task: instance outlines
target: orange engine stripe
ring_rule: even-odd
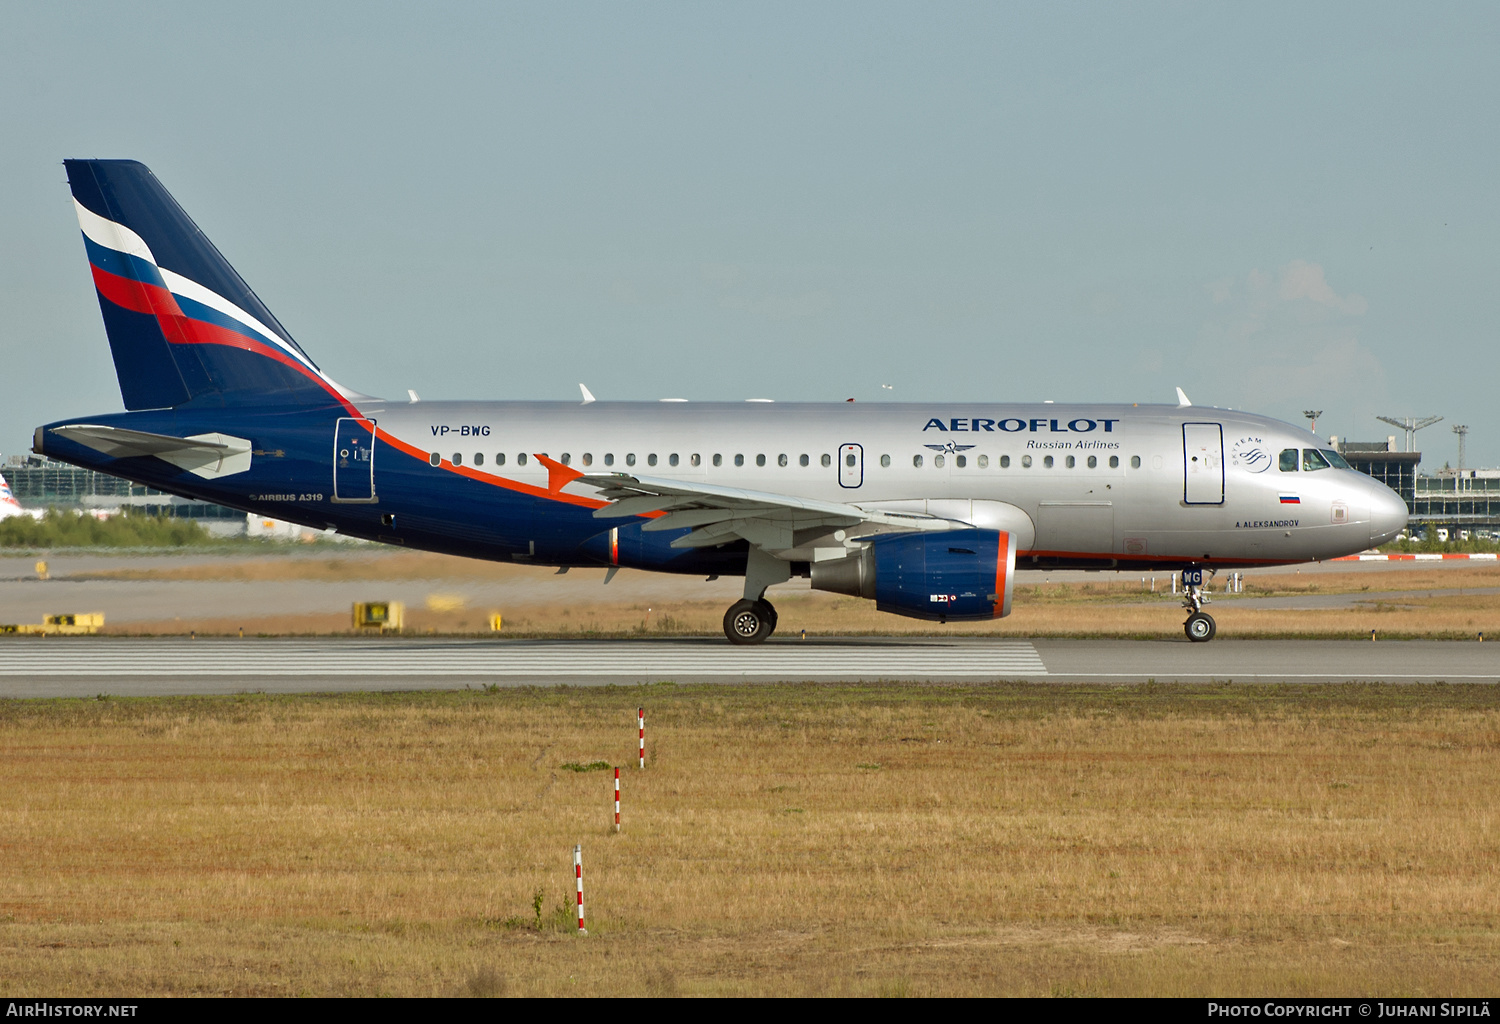
[[[1006,572],[1011,541],[1011,534],[1006,531],[1000,531],[1000,542],[997,548],[997,557],[995,583],[995,599],[993,617],[998,618],[1004,616]]]

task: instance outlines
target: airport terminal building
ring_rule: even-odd
[[[55,508],[116,511],[126,507],[136,508],[148,514],[199,521],[211,533],[222,536],[242,535],[247,531],[247,513],[209,503],[171,495],[100,472],[81,468],[35,455],[15,455],[7,457],[0,468],[17,501],[25,508]]]

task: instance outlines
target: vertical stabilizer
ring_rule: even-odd
[[[190,402],[214,404],[340,404],[349,394],[324,375],[143,163],[119,160],[66,160],[65,165],[125,405],[129,410],[173,407]]]

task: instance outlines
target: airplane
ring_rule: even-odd
[[[9,485],[2,475],[0,475],[0,520],[19,515],[26,515],[36,518],[37,513],[24,509],[14,496]]]
[[[386,401],[345,388],[321,370],[142,163],[122,160],[66,160],[65,165],[126,412],[60,420],[35,429],[34,452],[183,496],[386,544],[492,560],[557,567],[631,568],[681,574],[744,576],[743,597],[725,612],[724,633],[733,644],[763,643],[778,624],[766,588],[802,576],[813,589],[874,599],[878,610],[940,623],[997,619],[1010,613],[1017,571],[1070,568],[1183,572],[1186,636],[1197,643],[1213,639],[1217,625],[1204,609],[1203,572],[1292,564],[1351,554],[1388,541],[1407,525],[1408,509],[1398,493],[1348,466],[1336,451],[1305,429],[1264,416],[1191,404],[1179,388],[1177,404],[950,403],[600,402],[581,384],[582,401]]]

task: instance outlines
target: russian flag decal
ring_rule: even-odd
[[[1280,504],[1285,505],[1295,505],[1300,504],[1300,497],[1295,494],[1286,494],[1284,493],[1279,495]]]

